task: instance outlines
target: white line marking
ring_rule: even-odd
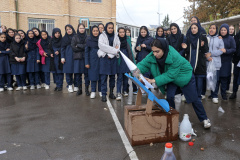
[[[119,134],[120,134],[120,136],[122,140],[126,150],[129,155],[130,159],[133,160],[139,160],[136,154],[136,153],[132,147],[120,123],[118,118],[117,117],[117,116],[107,96],[107,104],[110,112],[114,121]]]

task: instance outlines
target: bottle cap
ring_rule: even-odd
[[[184,114],[184,117],[189,117],[188,114]]]
[[[187,143],[190,145],[188,146],[193,146],[195,144],[192,142]]]
[[[167,148],[172,148],[172,143],[166,143],[165,146]]]

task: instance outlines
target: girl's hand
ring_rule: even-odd
[[[25,60],[25,57],[24,57],[19,60],[22,62],[26,61]]]
[[[140,46],[138,46],[137,45],[136,50],[140,51]]]
[[[65,58],[61,58],[61,63],[64,64],[65,62]]]
[[[150,79],[145,77],[146,80],[150,83],[155,83],[155,79]]]
[[[206,59],[207,58],[211,56],[211,53],[206,53],[208,54],[205,54]]]
[[[224,48],[220,50],[224,53],[226,53],[226,49]]]
[[[148,47],[144,44],[142,44],[141,47],[145,48]]]
[[[15,59],[18,63],[19,62],[19,58],[17,57],[15,57]]]
[[[37,60],[37,63],[40,63],[40,60]]]
[[[119,49],[119,46],[114,47],[117,49]]]
[[[212,61],[213,60],[212,57],[208,57],[207,59],[208,61]]]
[[[205,46],[204,45],[204,41],[201,41],[201,47]]]
[[[51,57],[53,57],[53,54],[51,54]]]
[[[183,49],[186,49],[187,48],[187,44],[183,43],[181,45]]]
[[[89,69],[90,67],[90,65],[85,65],[85,67]]]
[[[7,47],[6,51],[10,51],[9,47],[8,49]]]
[[[222,39],[222,36],[218,36],[219,39]]]
[[[0,52],[1,54],[1,50]]]
[[[28,40],[27,43],[25,46],[25,47],[28,51]]]
[[[60,53],[57,51],[56,50],[55,55],[58,55]]]

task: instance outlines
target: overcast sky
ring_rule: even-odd
[[[158,25],[158,0],[117,0],[117,22],[118,22],[135,25],[139,26],[144,25],[148,26],[151,25]],[[169,17],[171,21],[176,23],[181,27],[183,27],[183,21],[186,21],[183,17],[184,6],[185,7],[187,7],[191,4],[186,0],[160,0],[160,12],[161,14],[160,19],[161,23],[166,15],[169,14]],[[125,5],[125,10],[124,8]]]

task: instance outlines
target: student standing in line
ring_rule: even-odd
[[[7,33],[6,37],[7,43],[12,44],[10,43],[14,42],[14,33],[15,35],[14,30],[15,29],[9,28],[7,29]]]
[[[239,64],[240,58],[240,22],[239,25],[239,31],[234,37],[234,38],[236,45],[236,52],[233,53],[233,59],[232,61],[234,65],[233,75],[234,73],[233,84],[233,92],[229,98],[230,99],[236,99],[237,97],[237,93],[239,86],[238,82],[240,71],[240,67],[237,67],[238,62]]]
[[[50,43],[51,37],[49,36],[47,31],[43,30],[42,32],[41,30],[41,38],[37,43],[38,48],[39,46],[39,53],[41,56],[41,70],[44,74],[45,82],[45,88],[47,91],[50,87],[50,58],[51,54],[50,49]]]
[[[201,94],[202,94],[203,85],[203,81],[205,77],[206,79],[206,72],[207,70],[206,65],[207,57],[208,59],[211,55],[209,52],[207,37],[200,33],[200,25],[196,23],[193,23],[191,26],[191,32],[189,36],[188,38],[187,36],[187,44],[183,45],[184,48],[186,48],[186,58],[190,63],[193,69],[193,72],[195,77],[196,85],[199,100],[200,102],[202,98]]]
[[[27,90],[26,83],[26,67],[25,65],[26,61],[26,57],[24,41],[21,38],[20,34],[16,34],[14,37],[14,41],[11,43],[10,48],[10,57],[11,71],[12,75],[15,75],[17,80],[18,88],[17,86],[16,91],[18,91],[22,89],[25,90]]]
[[[54,28],[52,34],[52,38],[50,42],[51,57],[54,59],[50,59],[53,61],[52,65],[54,66],[50,66],[51,70],[55,75],[56,81],[56,89],[55,87],[54,91],[62,91],[63,85],[63,81],[64,75],[62,69],[63,71],[63,64],[61,62],[61,49],[62,37],[61,30],[58,28]]]
[[[68,87],[68,91],[69,93],[73,93],[73,80],[74,66],[73,51],[71,45],[72,38],[73,38],[76,33],[72,25],[69,24],[65,26],[65,34],[62,40],[61,49],[61,62],[63,65],[63,73],[67,74],[66,75],[66,79]],[[74,74],[74,79],[76,78]],[[77,81],[75,80],[74,80],[75,82]],[[77,85],[76,83],[75,85]]]
[[[1,25],[2,33],[5,33],[5,35],[7,31],[7,27],[5,25]]]
[[[21,37],[25,42],[26,44],[27,38],[26,33],[22,30],[18,30],[18,32],[21,36]]]
[[[218,38],[218,28],[215,24],[211,24],[209,28],[209,32],[207,36],[209,47],[209,52],[211,55],[211,57],[208,57],[207,60],[208,60],[207,63],[208,65],[208,62],[213,60],[214,62],[215,67],[217,71],[217,80],[219,80],[219,74],[222,63],[221,65],[221,55],[223,54],[222,50],[224,47],[224,45],[223,40]],[[213,103],[218,103],[218,98],[216,97],[214,98],[213,94],[214,94],[212,90],[211,92],[211,96],[210,94],[209,98],[212,98]],[[205,99],[206,87],[206,82],[204,87],[203,85],[202,95],[202,99]]]
[[[94,27],[91,27],[90,37],[87,38],[85,50],[85,67],[88,68],[88,77],[91,82],[91,93],[90,98],[93,99],[96,97],[96,89],[98,84],[98,88],[99,96],[102,97],[101,90],[101,84],[100,75],[99,73],[100,69],[99,58],[97,53],[99,49],[98,44],[99,34],[100,34],[99,30],[97,26],[92,26]]]
[[[152,52],[139,63],[137,65],[138,69],[141,71],[142,75],[150,70],[153,75],[154,79],[147,79],[149,83],[156,83],[161,92],[165,94],[165,86],[171,84],[171,88],[167,87],[167,93],[172,93],[174,97],[176,91],[179,86],[185,96],[188,103],[192,103],[193,108],[200,122],[203,122],[205,128],[211,128],[211,123],[207,116],[204,108],[202,102],[198,99],[198,95],[196,89],[196,84],[195,80],[190,63],[188,63],[186,59],[179,54],[173,47],[169,46],[166,40],[162,39],[155,39],[151,44]],[[170,100],[172,101],[168,101],[171,107],[175,108],[174,100]]]
[[[8,91],[12,91],[13,90],[12,86],[11,71],[9,60],[10,46],[6,41],[6,34],[4,33],[0,33],[0,92],[4,91],[4,86],[7,82],[7,89]],[[7,80],[5,83],[5,76]]]
[[[128,78],[123,74],[128,73],[130,73],[130,71],[123,58],[120,53],[120,56],[118,60],[117,81],[117,95],[116,100],[121,100],[122,98],[121,93],[123,90],[123,96],[128,96],[127,89],[128,91]],[[118,28],[118,36],[120,40],[120,51],[127,57],[128,57],[132,62],[134,58],[131,49],[131,47],[127,41],[127,38],[125,30],[123,27],[119,27],[121,28]]]
[[[117,62],[118,64],[117,57],[119,56],[120,42],[119,38],[118,38],[117,34],[114,33],[114,26],[113,22],[108,22],[110,23],[107,23],[102,33],[99,38],[98,45],[99,46],[98,55],[100,59],[100,67],[101,81],[101,85],[102,101],[105,102],[107,101],[106,97],[107,93],[107,79],[109,75],[109,83],[110,91],[109,98],[113,99],[117,99],[116,98],[113,92],[115,85],[115,76],[117,72]]]
[[[85,68],[85,59],[84,61],[85,55],[85,49],[87,36],[84,23],[83,25],[81,22],[78,26],[77,30],[77,34],[73,37],[71,43],[72,49],[74,53],[73,55],[74,63],[74,80],[75,78],[74,85],[74,91],[77,92],[77,95],[81,95],[82,93],[82,74],[84,74],[85,84],[85,92],[88,97],[90,95],[89,91],[89,87],[90,83],[88,79],[88,70],[89,69]]]
[[[27,65],[26,69],[27,73],[29,73],[30,88],[31,90],[35,89],[35,85],[39,90],[41,88],[39,76],[40,66],[40,55],[37,48],[38,48],[36,42],[37,44],[37,41],[35,37],[34,32],[32,30],[28,30],[27,33],[27,41],[24,43],[26,44],[25,46],[27,57]]]
[[[220,28],[219,36],[221,36],[223,40],[224,44],[224,48],[220,50],[224,53],[221,56],[221,66],[219,75],[219,79],[217,82],[216,88],[211,97],[208,98],[215,98],[213,102],[216,103],[218,103],[218,91],[221,83],[221,93],[223,101],[228,99],[226,93],[226,91],[228,83],[228,78],[231,74],[232,57],[234,52],[236,51],[236,44],[234,40],[234,38],[229,35],[229,26],[226,24],[222,24]]]
[[[131,30],[129,28],[125,28],[126,32],[126,36],[131,38]]]
[[[185,41],[187,40],[185,36],[181,33],[181,31],[179,27],[176,23],[173,23],[170,25],[171,33],[167,39],[167,40],[172,47],[178,51],[180,55],[185,56],[184,53],[185,55],[185,51],[182,47],[182,44],[187,42]]]
[[[102,23],[101,22],[98,26],[100,33],[101,34],[104,30],[104,24]]]

